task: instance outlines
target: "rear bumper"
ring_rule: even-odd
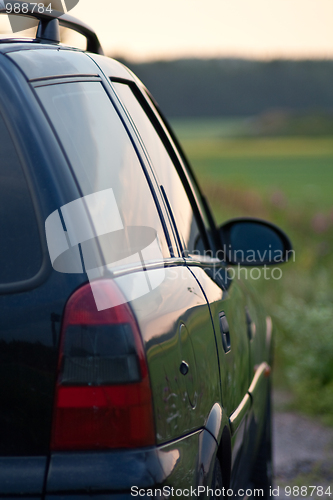
[[[131,486],[147,487],[162,483],[171,471],[167,471],[165,465],[165,456],[169,453],[161,452],[159,448],[154,447],[145,449],[89,453],[56,453],[52,455],[49,469],[47,485],[47,493],[72,492],[97,493],[130,490]]]
[[[111,498],[121,500],[139,498],[145,498],[147,490],[164,487],[187,488],[203,484],[210,484],[210,480],[217,446],[216,439],[206,430],[200,430],[181,439],[161,446],[135,450],[121,450],[98,452],[54,453],[51,457],[48,474],[45,500],[86,500],[91,497],[102,500]],[[153,494],[149,491],[147,497],[151,498]]]

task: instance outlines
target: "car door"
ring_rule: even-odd
[[[244,293],[236,281],[229,282],[224,264],[211,257],[212,253],[204,250],[212,250],[211,236],[205,211],[199,201],[199,194],[190,178],[190,173],[183,168],[180,156],[174,148],[163,125],[144,100],[135,86],[122,81],[114,81],[113,83],[122,101],[128,110],[143,140],[157,176],[170,217],[174,226],[178,248],[185,261],[187,267],[196,279],[209,304],[215,332],[219,361],[223,407],[229,416],[234,451],[233,456],[233,467],[235,474],[244,455],[247,440],[246,429],[246,418],[250,405],[250,398],[247,392],[249,385],[249,340],[247,331],[245,314],[246,302]]]
[[[159,136],[141,107],[133,107],[132,104],[140,106],[131,89],[126,83],[113,82],[113,86],[130,116],[132,122],[139,134],[146,155],[150,163],[164,212],[168,218],[174,242],[171,254],[175,256],[174,265],[170,268],[176,286],[173,309],[177,310],[176,304],[182,304],[182,296],[191,295],[194,303],[201,304],[202,311],[195,316],[189,307],[186,313],[188,319],[183,318],[177,326],[178,344],[178,358],[183,365],[177,369],[185,372],[182,378],[183,391],[186,395],[187,408],[192,410],[186,413],[187,426],[191,421],[191,429],[197,429],[203,427],[210,411],[215,402],[219,400],[219,375],[214,332],[206,299],[195,278],[187,267],[181,253],[182,245],[182,237],[188,238],[191,246],[201,236],[191,207],[179,177],[167,152]],[[181,236],[175,224],[176,217],[184,227],[184,232]],[[170,348],[166,342],[163,346],[164,350],[170,349],[172,344],[176,345],[175,339],[169,338]],[[179,199],[179,203],[172,208],[170,195]],[[159,175],[164,171],[165,176]]]

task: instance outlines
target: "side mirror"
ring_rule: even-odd
[[[230,265],[253,266],[275,265],[287,262],[294,253],[291,242],[286,234],[279,228],[273,224],[256,218],[236,218],[228,221],[221,226],[219,230],[222,245],[222,249],[226,263]]]

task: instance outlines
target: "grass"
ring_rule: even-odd
[[[189,158],[198,177],[203,183],[219,181],[225,185],[248,187],[258,192],[262,195],[269,195],[278,189],[283,191],[291,204],[301,205],[305,202],[313,204],[313,210],[326,208],[332,206],[333,164],[333,138],[276,138],[262,139],[247,139],[183,140],[183,146]]]
[[[284,277],[278,281],[254,283],[269,312],[273,316],[276,332],[277,385],[287,387],[292,393],[295,407],[307,413],[320,414],[325,422],[333,424],[333,230],[333,137],[243,137],[242,121],[214,120],[179,122],[173,124],[196,175],[212,207],[217,223],[221,223],[229,218],[243,215],[261,217],[276,223],[286,231],[293,242],[296,253],[296,261],[282,267]]]

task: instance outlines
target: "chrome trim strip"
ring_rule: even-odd
[[[230,427],[231,431],[231,434],[234,435],[237,430],[245,417],[251,406],[251,398],[249,394],[247,393],[243,398],[241,402],[235,411],[230,415],[229,420]]]
[[[260,383],[263,377],[265,377],[267,372],[271,370],[269,366],[266,362],[262,362],[261,364],[257,366],[255,373],[248,391],[249,394],[254,397],[260,386]]]
[[[150,270],[164,268],[179,266],[185,266],[185,261],[181,258],[170,258],[163,261],[159,261],[147,263],[146,262],[143,269],[142,264],[133,265],[125,266],[113,269],[110,266],[108,269],[111,278],[117,277],[135,272],[141,272],[146,270]]]
[[[185,260],[187,266],[196,266],[212,268],[213,269],[217,267],[221,267],[226,268],[225,262],[215,258],[208,258],[208,259],[204,257],[200,258],[200,256],[195,256],[195,258],[190,258],[186,257]]]
[[[272,320],[270,316],[267,316],[266,319],[266,347],[269,351],[271,344],[272,337],[273,325]]]

